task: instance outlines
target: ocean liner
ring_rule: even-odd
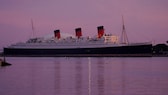
[[[119,37],[114,35],[104,33],[104,26],[98,26],[97,29],[98,31],[97,36],[91,38],[89,37],[83,37],[82,34],[82,29],[80,28],[76,28],[75,30],[76,36],[74,37],[71,36],[64,38],[61,37],[62,34],[61,34],[60,30],[55,30],[54,33],[53,37],[47,38],[42,37],[29,39],[27,42],[21,43],[17,43],[4,48],[4,52],[5,56],[43,56],[45,57],[50,56],[69,57],[67,56],[74,57],[80,57],[84,56],[91,57],[108,57],[106,56],[113,57],[119,57],[136,56],[152,56],[152,45],[150,42],[140,43],[129,43],[128,40],[126,33],[124,24],[123,23],[122,35],[120,40],[119,42]]]

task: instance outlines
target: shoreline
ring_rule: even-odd
[[[122,56],[115,54],[114,54],[111,56],[104,55],[106,56],[99,54],[101,55],[67,55],[69,56],[65,55],[54,55],[56,56],[52,55],[53,56],[49,55],[44,55],[46,56],[40,55],[42,56],[38,55],[28,55],[30,56],[26,55],[18,55],[20,56],[14,55],[6,55],[6,57],[168,57],[168,54],[152,54],[151,56],[137,55],[136,54],[131,56],[129,55]],[[3,52],[0,52],[0,57],[3,57]]]

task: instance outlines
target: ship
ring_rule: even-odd
[[[76,35],[75,37],[69,36],[71,37],[61,38],[61,33],[59,29],[55,30],[54,31],[53,37],[47,39],[43,37],[32,38],[25,42],[13,44],[9,46],[4,48],[4,55],[7,56],[41,56],[48,57],[46,56],[65,57],[100,57],[128,57],[133,56],[131,57],[146,56],[152,56],[152,44],[151,42],[133,43],[129,43],[125,32],[125,28],[123,25],[122,37],[121,41],[119,41],[119,37],[115,35],[109,34],[105,34],[104,31],[104,26],[99,26],[97,27],[98,33],[95,37],[83,37],[82,34],[82,28],[77,28],[75,29]]]
[[[122,28],[122,34],[119,42],[119,37],[115,35],[110,34],[106,34],[105,31],[104,26],[98,26],[97,29],[97,35],[93,37],[83,37],[82,34],[82,29],[81,27],[75,28],[75,36],[71,36],[63,37],[61,36],[62,34],[59,29],[55,30],[53,36],[47,38],[43,37],[30,38],[30,39],[25,42],[17,43],[4,48],[3,52],[5,56],[33,56],[42,57],[40,56],[47,57],[51,57],[49,56],[56,57],[137,57],[152,56],[152,42],[130,43],[128,40],[125,27],[123,17],[122,19],[123,23]],[[32,30],[34,30],[33,23],[32,24]]]

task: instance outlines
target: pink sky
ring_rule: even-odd
[[[81,27],[83,32],[83,36],[93,36],[97,34],[96,26],[103,25],[106,33],[114,34],[119,36],[121,35],[122,19],[122,15],[124,15],[125,22],[127,34],[130,42],[145,42],[152,41],[156,43],[165,43],[168,39],[168,0],[0,0],[0,48],[18,42],[23,42],[30,38],[32,33],[31,24],[31,19],[33,19],[36,33],[36,36],[44,36],[49,34],[53,34],[54,29],[60,29],[60,31],[66,33],[75,34],[74,29],[80,27]]]

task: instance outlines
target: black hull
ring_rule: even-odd
[[[152,45],[150,44],[146,44],[148,45],[142,45],[124,46],[112,47],[94,48],[83,48],[65,49],[39,49],[27,48],[29,49],[21,48],[4,48],[4,52],[5,56],[38,56],[36,57],[40,56],[47,57],[53,56],[60,57],[92,57],[107,57],[105,56],[114,57],[125,57],[130,56],[134,57],[145,56],[152,56]]]

